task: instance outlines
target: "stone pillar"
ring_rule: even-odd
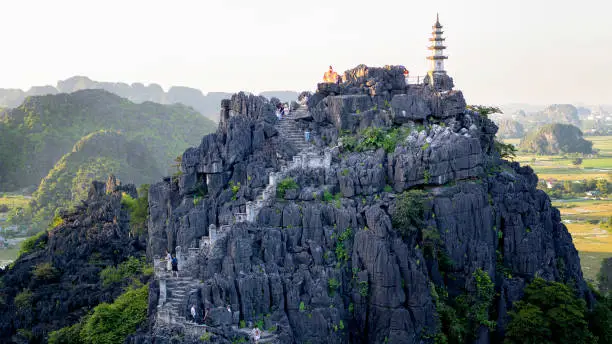
[[[167,297],[166,279],[160,279],[159,282],[160,294],[158,304],[158,306],[164,305],[166,301]]]
[[[251,201],[248,201],[246,204],[246,212],[247,222],[252,223],[255,221],[256,211],[255,203]]]
[[[216,240],[218,234],[216,226],[213,224],[212,223],[209,227],[209,231],[210,245],[212,246]]]
[[[324,159],[325,169],[329,169],[331,165],[332,156],[331,151],[327,149],[324,154]]]
[[[178,267],[179,271],[183,270],[183,268],[185,265],[183,261],[183,257],[184,258],[182,255],[181,248],[182,247],[178,246],[175,249],[175,255],[178,261]]]

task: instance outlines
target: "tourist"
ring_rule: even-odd
[[[277,117],[280,121],[282,118],[282,105],[279,101],[276,106],[277,110],[276,111]]]
[[[167,269],[167,271],[171,271],[172,269],[172,262],[171,264],[172,257],[168,250],[166,250]]]
[[[196,319],[197,312],[196,311],[195,305],[192,305],[191,310],[191,314],[193,318],[193,321],[196,322],[197,322]]]
[[[176,272],[176,276],[178,279],[178,258],[177,260],[176,256],[173,256],[171,261],[172,263],[172,273],[173,277],[175,272]]]
[[[259,341],[261,336],[261,332],[257,326],[253,329],[252,333],[253,337],[255,343],[259,343],[257,342]]]

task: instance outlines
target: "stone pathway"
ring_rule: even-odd
[[[190,321],[190,315],[186,310],[181,311],[181,307],[188,308],[188,299],[191,294],[197,292],[201,282],[189,276],[189,270],[183,265],[178,277],[172,277],[164,268],[166,264],[162,261],[157,261],[155,271],[156,277],[160,282],[160,295],[155,328],[162,328],[169,325],[182,327],[185,333],[193,337],[198,338],[208,331],[212,333],[218,332],[218,329]],[[255,202],[247,202],[247,213],[235,214],[236,222],[254,222],[260,210],[271,203],[276,198],[276,184],[291,170],[313,165],[319,167],[329,167],[331,156],[322,157],[321,152],[317,151],[311,144],[305,141],[304,132],[297,127],[294,119],[307,116],[308,112],[307,107],[303,106],[288,114],[275,125],[282,137],[297,149],[298,153],[289,164],[283,166],[282,171],[271,173],[269,183]],[[262,330],[260,339],[257,343],[279,343],[278,335]],[[244,336],[252,340],[252,329],[242,328],[231,326],[232,331],[239,336]],[[211,240],[207,251],[211,250],[215,240]],[[193,262],[188,257],[183,257],[188,264]],[[223,230],[220,234],[226,234],[227,230]]]
[[[277,130],[278,130],[281,137],[285,139],[290,143],[300,152],[305,150],[312,145],[305,141],[304,132],[298,128],[295,122],[296,118],[304,117],[308,113],[308,109],[306,106],[302,106],[297,109],[292,111],[284,116],[276,125]]]

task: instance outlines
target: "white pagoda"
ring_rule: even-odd
[[[442,30],[443,26],[439,23],[439,15],[437,14],[435,23],[432,27],[432,37],[428,40],[433,43],[427,48],[432,51],[431,55],[426,57],[430,62],[430,68],[424,81],[425,84],[429,85],[437,91],[450,91],[454,86],[453,80],[447,74],[444,67],[444,60],[448,59],[448,56],[444,55],[444,51],[446,47],[444,44],[445,39],[442,35],[444,31]]]
[[[439,21],[439,14],[436,18],[436,23],[432,27],[432,37],[428,39],[433,44],[427,48],[432,51],[432,55],[427,57],[431,64],[430,72],[437,74],[445,74],[446,72],[444,68],[444,60],[449,57],[444,55],[444,50],[446,47],[444,44],[445,38],[442,37],[443,32],[442,27],[443,28]]]

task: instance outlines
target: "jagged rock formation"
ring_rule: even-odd
[[[547,155],[569,153],[581,153],[588,154],[592,153],[593,142],[583,139],[583,134],[581,130],[573,125],[555,123],[543,126],[532,132],[528,133],[526,137],[520,142],[519,147],[522,151]]]
[[[173,280],[158,267],[156,276],[161,286],[151,333],[135,338],[133,342],[169,343],[180,337],[185,342],[196,342],[208,330],[211,342],[228,343],[248,336],[246,328],[256,324],[265,331],[265,342],[294,343],[432,343],[439,326],[434,289],[443,288],[451,298],[477,291],[474,274],[479,268],[490,276],[500,297],[488,306],[498,329],[491,333],[482,325],[473,339],[483,344],[503,337],[508,310],[534,275],[575,284],[583,297],[590,298],[570,236],[545,193],[536,189],[537,178],[530,168],[501,161],[493,143],[497,127],[486,118],[467,110],[461,91],[439,92],[427,85],[405,85],[401,67],[370,68],[362,65],[346,72],[344,84],[321,84],[302,113],[279,123],[273,114],[274,106],[265,99],[240,93],[223,102],[218,132],[204,137],[200,146],[186,150],[182,157],[181,175],[151,186],[149,197],[150,208],[148,254],[160,268],[166,248],[180,255],[181,280]],[[400,194],[407,189],[422,189],[426,195],[420,227],[412,232],[392,221],[399,210]],[[344,141],[370,127],[390,133],[393,129],[405,134],[392,149],[350,151]],[[326,151],[330,156],[329,164],[295,164],[289,169],[289,161],[309,148],[316,155]],[[283,135],[282,125],[291,126],[291,132],[310,131],[312,142],[308,148],[299,143],[298,135]],[[273,189],[276,195],[253,216],[248,216],[250,207]],[[190,306],[197,307],[196,323],[191,321]]]
[[[116,180],[112,177],[107,183],[93,182],[88,199],[72,212],[64,214],[62,223],[38,237],[31,244],[30,251],[18,258],[13,267],[6,270],[0,270],[1,285],[0,292],[0,341],[4,343],[44,343],[49,332],[77,322],[95,306],[103,302],[112,302],[123,290],[125,283],[115,283],[111,285],[103,285],[100,276],[100,271],[105,267],[117,265],[129,257],[144,255],[145,249],[144,237],[135,237],[130,234],[127,211],[121,206],[122,192],[136,197],[136,188],[132,185],[117,185]]]

